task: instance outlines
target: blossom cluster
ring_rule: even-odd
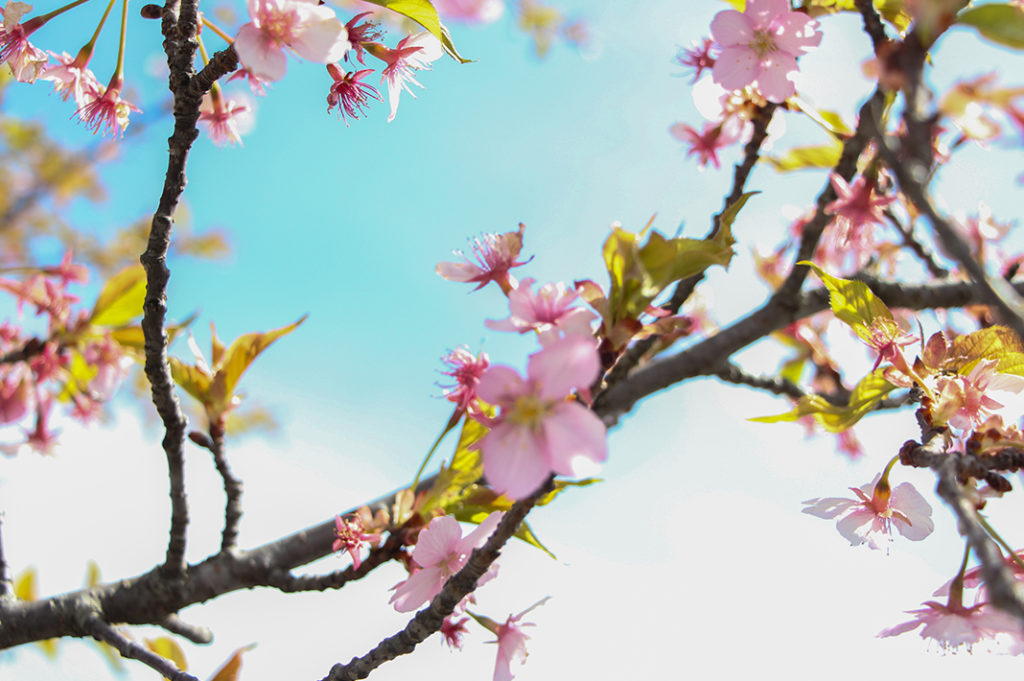
[[[76,307],[80,299],[67,290],[69,284],[86,282],[88,275],[84,267],[72,263],[69,252],[58,266],[31,269],[23,279],[0,274],[0,289],[15,298],[20,317],[30,308],[46,325],[34,336],[28,329],[39,325],[25,320],[6,320],[0,323],[0,424],[31,423],[23,431],[22,439],[0,443],[0,452],[16,454],[24,446],[44,454],[52,453],[58,441],[57,432],[49,425],[56,402],[68,403],[70,417],[89,423],[97,417],[103,404],[113,396],[134,361],[129,351],[113,337],[117,331],[104,322],[115,320],[98,314],[99,306],[91,312]]]

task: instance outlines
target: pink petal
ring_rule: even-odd
[[[468,554],[474,549],[484,544],[489,536],[491,535],[503,516],[503,512],[495,511],[490,514],[471,532],[459,542],[457,550],[462,553]]]
[[[437,274],[446,280],[460,282],[466,282],[470,281],[474,278],[484,274],[484,270],[477,266],[470,263],[442,262],[437,265],[435,270]]]
[[[817,22],[806,15],[801,13],[792,12],[785,17],[776,21],[775,43],[780,49],[793,55],[798,55],[820,44],[823,34],[817,30]]]
[[[712,37],[723,49],[735,45],[748,45],[753,38],[753,29],[749,19],[741,13],[735,10],[724,10],[715,15],[710,26]]]
[[[776,102],[783,102],[795,93],[795,86],[789,78],[791,74],[797,70],[796,58],[791,55],[781,52],[776,52],[761,62],[761,71],[757,78],[758,87],[766,99]]]
[[[528,387],[525,382],[514,369],[501,365],[495,365],[488,368],[481,378],[477,388],[477,395],[487,402],[496,405],[510,405],[516,398],[529,392]]]
[[[811,504],[801,512],[823,519],[832,519],[846,512],[852,507],[860,505],[860,502],[854,500],[842,498],[818,498],[801,502],[806,505]]]
[[[442,590],[445,579],[445,574],[440,567],[432,567],[415,572],[404,582],[399,585],[389,602],[393,604],[398,612],[411,612],[431,599]]]
[[[239,60],[249,71],[263,80],[274,81],[282,79],[286,72],[286,58],[282,48],[265,39],[265,34],[254,26],[252,22],[241,27],[233,44],[238,54]]]
[[[558,400],[566,397],[576,388],[587,388],[597,378],[600,364],[594,340],[578,336],[569,336],[551,343],[538,352],[531,355],[528,362],[527,375],[530,380],[540,385],[539,396],[545,400]]]
[[[930,535],[934,528],[933,522],[930,517],[932,510],[928,503],[910,483],[902,483],[893,490],[890,502],[891,507],[903,514],[910,521],[910,525],[898,515],[894,516],[894,521],[899,532],[908,539],[915,541],[919,541]]]
[[[790,14],[789,0],[747,0],[745,7],[745,13],[753,23],[759,27],[763,27],[777,17],[784,16]]]
[[[590,410],[577,403],[566,402],[557,405],[542,424],[549,465],[554,472],[564,475],[576,477],[586,472],[585,461],[602,462],[607,458],[606,429],[600,419]]]
[[[756,53],[747,47],[726,47],[716,60],[712,72],[712,79],[726,90],[739,90],[756,80],[760,72],[760,64]]]
[[[290,46],[299,55],[308,60],[321,63],[329,63],[341,61],[351,46],[347,39],[347,31],[329,6],[310,6],[304,13],[300,31]]]
[[[533,492],[544,482],[551,471],[542,453],[542,445],[528,428],[508,423],[502,423],[489,432],[481,442],[484,462],[484,474],[493,489],[515,499],[523,498]]]
[[[420,533],[412,556],[416,563],[425,568],[437,565],[445,561],[456,548],[462,536],[461,526],[452,516],[442,516],[435,519]]]
[[[867,541],[867,536],[871,531],[877,516],[872,510],[863,507],[854,511],[837,522],[837,528],[840,534],[855,546],[859,546]]]

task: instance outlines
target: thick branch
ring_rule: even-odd
[[[4,514],[0,511],[0,601],[8,599],[13,596],[13,584],[5,556],[2,537],[2,527]]]

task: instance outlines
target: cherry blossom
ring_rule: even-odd
[[[968,608],[956,602],[954,597],[947,606],[930,600],[924,603],[924,608],[908,611],[915,618],[880,632],[878,637],[890,637],[909,632],[921,627],[920,637],[934,639],[943,649],[954,649],[965,645],[969,651],[974,644],[984,641],[992,642],[1005,634],[1020,647],[1020,624],[1014,617],[982,602]]]
[[[492,330],[517,332],[521,334],[531,331],[537,331],[540,342],[545,345],[559,338],[561,334],[573,334],[588,337],[592,335],[591,322],[597,317],[594,313],[584,308],[572,306],[579,296],[575,290],[569,290],[563,282],[548,283],[541,286],[535,294],[531,289],[535,279],[529,278],[523,280],[520,286],[509,293],[510,318],[502,320],[486,320],[485,325]]]
[[[106,132],[116,137],[122,135],[129,123],[129,116],[131,111],[140,112],[142,111],[120,96],[123,85],[123,78],[115,76],[107,87],[101,92],[97,90],[85,93],[86,103],[79,108],[76,113],[80,120],[95,132],[100,133]]]
[[[464,537],[459,523],[452,516],[441,516],[433,519],[419,535],[411,558],[420,568],[411,574],[408,579],[398,585],[390,601],[398,612],[411,612],[430,600],[439,593],[447,580],[464,566],[472,550],[482,545],[497,526],[503,514],[495,510],[477,528]]]
[[[788,0],[747,0],[745,11],[725,10],[716,14],[711,24],[712,36],[721,49],[712,69],[712,78],[726,90],[738,90],[753,83],[769,101],[781,102],[796,93],[791,77],[798,70],[797,59],[801,54],[820,43],[821,33],[817,30],[818,24],[805,14],[791,11]]]
[[[367,51],[387,64],[382,73],[382,82],[387,84],[390,107],[389,122],[393,121],[396,116],[401,93],[403,89],[416,98],[408,83],[423,87],[414,77],[414,72],[418,70],[429,70],[431,63],[441,57],[443,52],[440,42],[428,32],[424,31],[417,34],[403,38],[393,50],[378,43],[365,44]]]
[[[346,61],[354,53],[359,63],[363,65],[364,44],[379,40],[383,36],[376,22],[368,21],[359,23],[364,17],[371,16],[373,12],[363,12],[350,19],[345,25],[351,47],[351,51],[346,54]]]
[[[511,681],[514,677],[511,671],[511,663],[518,658],[520,664],[524,664],[528,655],[525,644],[529,638],[522,629],[535,624],[520,621],[524,616],[547,601],[550,597],[546,597],[518,614],[509,616],[502,625],[489,618],[470,612],[474,619],[484,627],[496,635],[496,640],[490,642],[498,645],[497,656],[493,681]]]
[[[699,168],[703,170],[709,161],[713,164],[716,169],[720,168],[720,161],[717,154],[720,149],[731,145],[740,139],[743,131],[743,122],[734,117],[730,117],[721,123],[706,123],[702,131],[698,132],[695,128],[683,123],[677,123],[670,127],[670,134],[679,141],[691,145],[687,155],[698,154]]]
[[[443,637],[442,642],[453,649],[462,649],[462,638],[468,631],[464,624],[470,620],[465,616],[455,622],[454,616],[450,615],[443,620],[440,631]]]
[[[482,352],[477,357],[464,348],[457,348],[441,359],[450,369],[441,373],[455,379],[455,384],[442,387],[446,399],[456,404],[459,411],[474,414],[479,413],[477,401],[477,392],[481,377],[486,371],[490,364],[487,354]]]
[[[218,146],[228,143],[241,145],[240,129],[248,128],[251,107],[246,103],[223,98],[217,85],[204,95],[200,107],[199,122],[204,125],[212,141]]]
[[[935,377],[935,391],[937,395],[932,407],[932,418],[937,423],[945,423],[962,430],[968,430],[980,425],[993,415],[1001,417],[1004,411],[1016,412],[1011,420],[1016,420],[1017,409],[1003,409],[1024,392],[1024,377],[996,372],[998,361],[993,359],[984,359],[977,362],[968,374],[940,374]]]
[[[381,95],[373,86],[359,81],[374,71],[370,69],[365,69],[352,72],[345,72],[335,64],[328,64],[327,69],[333,80],[327,96],[328,112],[337,105],[339,115],[348,127],[348,117],[357,118],[363,113],[363,108],[368,102],[369,96],[381,102]]]
[[[366,533],[363,521],[356,515],[350,515],[345,517],[335,516],[335,539],[332,545],[332,550],[336,552],[343,550],[348,552],[352,561],[353,569],[358,570],[361,564],[360,549],[364,543],[372,544],[380,541],[382,535],[375,533]]]
[[[445,18],[468,23],[479,24],[492,23],[501,17],[505,9],[505,0],[434,0],[433,4],[441,16]]]
[[[33,83],[39,76],[49,61],[46,53],[32,45],[27,37],[45,23],[40,17],[33,18],[24,24],[21,23],[21,17],[32,9],[31,5],[10,0],[2,10],[3,16],[2,28],[0,28],[0,61],[8,64],[15,79],[21,82]]]
[[[869,329],[870,338],[865,341],[871,349],[875,351],[877,355],[872,371],[878,368],[882,362],[890,363],[897,369],[905,374],[909,374],[911,370],[904,356],[901,348],[919,341],[916,336],[905,333],[894,320],[879,318],[873,321]]]
[[[860,268],[874,252],[875,242],[872,228],[885,222],[882,210],[897,199],[894,195],[880,196],[874,192],[875,182],[861,175],[850,184],[833,172],[829,178],[838,198],[826,206],[826,212],[835,215],[834,227],[830,235],[833,249],[840,253],[853,253],[854,268]]]
[[[485,476],[492,488],[517,500],[535,491],[552,472],[564,475],[579,476],[607,457],[604,425],[594,413],[578,402],[566,399],[574,389],[586,389],[596,379],[601,364],[593,340],[577,336],[567,336],[552,342],[529,357],[526,379],[509,366],[492,366],[481,379],[478,394],[486,401],[500,407],[501,411],[492,423],[492,428],[479,443],[483,453]]]
[[[0,378],[0,423],[12,423],[20,420],[27,414],[34,404],[34,394],[32,382],[26,371],[19,367],[15,367]]]
[[[705,37],[700,45],[695,44],[690,47],[680,51],[676,58],[676,62],[682,66],[690,68],[694,70],[694,74],[690,84],[692,85],[698,81],[704,71],[713,68],[716,59],[710,55],[714,45],[714,41]]]
[[[903,483],[890,491],[887,481],[880,485],[881,473],[869,483],[859,488],[850,488],[858,498],[816,498],[802,502],[807,506],[802,512],[824,519],[838,518],[837,527],[840,534],[855,546],[867,543],[871,549],[881,549],[879,542],[883,537],[891,542],[893,526],[905,537],[914,541],[920,541],[932,533],[931,507],[910,483]]]
[[[455,255],[460,256],[464,262],[440,262],[436,268],[436,273],[446,280],[469,283],[477,283],[476,291],[482,288],[489,282],[496,282],[506,294],[517,286],[515,278],[508,273],[510,269],[527,264],[530,260],[518,261],[523,242],[524,225],[520,224],[517,231],[498,234],[485,234],[471,242],[475,263],[461,251],[454,251]]]
[[[248,0],[247,4],[252,21],[241,26],[234,43],[240,62],[251,73],[262,80],[277,81],[286,74],[286,47],[302,58],[313,62],[328,63],[340,61],[350,48],[346,29],[330,7],[321,4],[316,0]]]
[[[58,63],[47,67],[40,76],[43,80],[53,81],[55,90],[65,102],[70,95],[79,107],[83,106],[87,103],[86,94],[101,91],[102,87],[91,70],[66,53],[57,54],[50,52]]]

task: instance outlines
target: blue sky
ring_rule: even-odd
[[[662,232],[702,237],[731,180],[728,172],[701,171],[667,132],[671,123],[699,121],[684,73],[671,62],[678,48],[700,38],[723,2],[653,0],[626,8],[620,1],[560,2],[592,23],[597,48],[584,56],[561,46],[540,62],[508,18],[483,29],[454,28],[456,43],[475,63],[437,62],[389,125],[383,103],[349,127],[325,112],[327,77],[321,66],[290,61],[288,77],[257,102],[257,125],[240,148],[219,149],[200,138],[190,160],[186,198],[196,228],[225,227],[235,249],[228,262],[172,261],[171,316],[200,312],[195,335],[207,347],[206,323],[215,321],[222,338],[281,326],[309,313],[308,322],[257,360],[241,386],[276,411],[283,427],[274,438],[228,443],[247,492],[241,544],[258,544],[406,484],[450,411],[436,389],[440,355],[459,344],[486,349],[494,361],[523,367],[531,342],[485,330],[482,321],[507,316],[505,301],[495,289],[475,293],[435,276],[433,267],[473,235],[527,225],[525,252],[536,258],[519,273],[542,280],[604,279],[599,250],[612,220],[638,230],[653,213]],[[530,518],[558,562],[520,545],[507,549],[501,578],[480,594],[480,610],[498,620],[550,594],[553,600],[535,612],[530,659],[518,679],[668,675],[684,669],[726,679],[786,663],[792,674],[859,678],[882,665],[911,663],[937,678],[1010,669],[1011,659],[936,656],[918,639],[877,641],[874,633],[900,621],[956,569],[960,550],[948,512],[935,501],[936,535],[919,546],[897,541],[891,556],[848,547],[830,524],[799,514],[800,500],[837,494],[868,481],[914,430],[911,416],[880,416],[859,430],[870,456],[854,464],[833,453],[831,439],[805,440],[798,426],[749,424],[746,418],[783,411],[786,403],[703,380],[645,401],[612,434],[604,484],[581,490]],[[27,455],[0,464],[8,555],[16,567],[37,564],[44,593],[76,588],[91,556],[111,578],[147,570],[162,554],[167,513],[157,436],[135,425],[137,411],[123,405],[111,430],[87,434],[66,423],[66,446],[53,461]],[[406,621],[387,607],[387,590],[403,577],[397,566],[340,593],[324,595],[237,594],[183,614],[217,630],[213,648],[186,648],[200,679],[239,645],[260,643],[247,657],[243,680],[321,678],[333,662],[359,654]],[[750,202],[736,226],[738,255],[729,274],[711,273],[708,292],[723,324],[758,303],[765,291],[745,273],[753,246],[773,247],[788,224],[781,207],[809,203],[825,181],[820,172],[780,176],[761,166],[750,184],[765,193]],[[104,171],[112,199],[99,207],[73,206],[71,216],[89,229],[110,230],[154,209],[163,173],[168,125],[158,122],[123,146],[122,158]],[[859,73],[870,46],[853,17],[827,18],[823,48],[803,58],[801,94],[849,120],[871,86]],[[972,210],[981,197],[1006,219],[1020,202],[1019,155],[985,156],[970,149],[963,170],[942,173],[943,199],[951,209]],[[455,656],[431,640],[417,654],[380,670],[379,679],[407,678],[427,665],[454,679],[489,678],[494,651],[481,631]],[[215,548],[222,500],[214,471],[198,451],[189,454],[194,559]],[[1012,75],[1009,52],[981,47],[965,33],[947,36],[934,58],[936,87],[1001,65]],[[67,120],[71,110],[40,86],[12,88],[4,103],[11,114],[42,119],[74,143],[89,142],[87,131]],[[65,679],[103,678],[104,663],[83,645],[69,644],[59,664]],[[139,72],[159,51],[155,23],[134,19],[129,37],[131,68]],[[38,33],[37,44],[73,53],[91,28],[75,21]],[[5,663],[18,679],[57,673],[32,649]],[[778,149],[815,139],[815,130],[790,115]],[[774,371],[777,353],[756,348],[745,355],[756,371]],[[164,86],[135,74],[141,102],[157,102]],[[110,47],[96,56],[96,73],[104,81],[109,58]],[[929,475],[912,471],[905,477],[930,490]],[[130,679],[153,678],[151,670],[129,666]]]

